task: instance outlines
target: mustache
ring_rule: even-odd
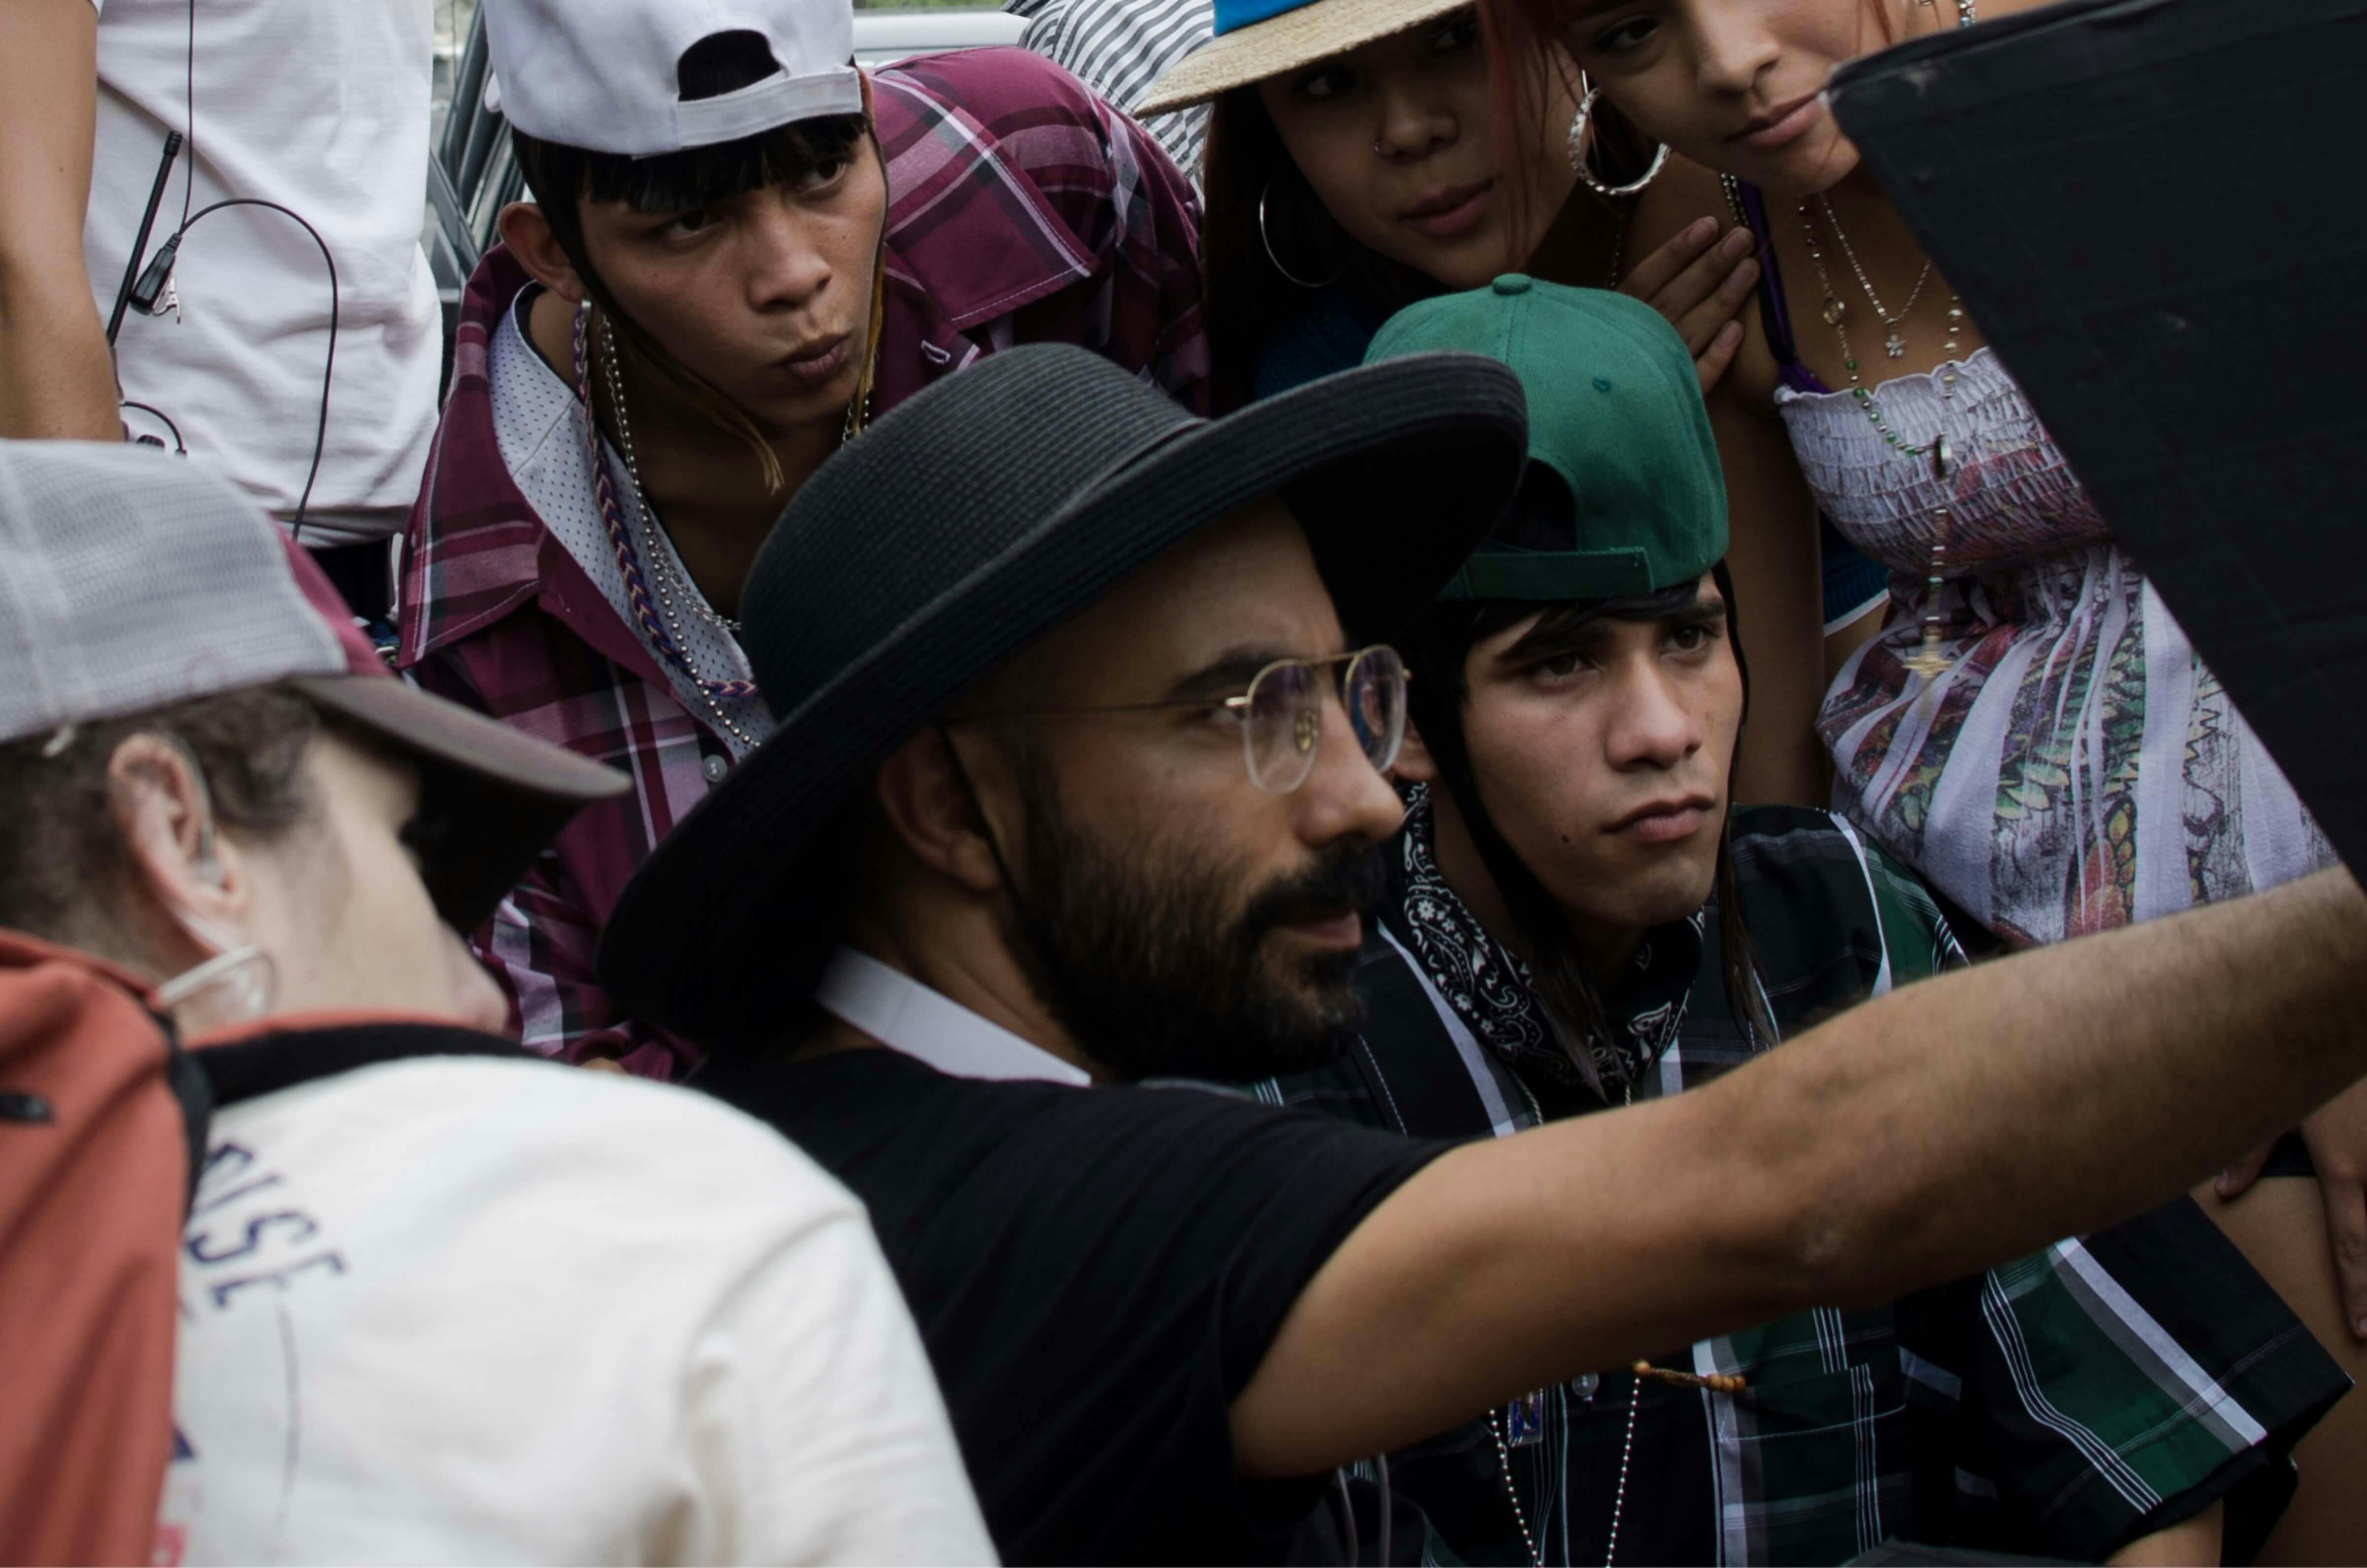
[[[1279,926],[1316,922],[1334,918],[1352,908],[1364,914],[1379,904],[1386,886],[1387,865],[1384,844],[1376,843],[1329,851],[1304,872],[1269,886],[1252,898],[1236,929],[1241,944],[1253,950],[1270,931]]]

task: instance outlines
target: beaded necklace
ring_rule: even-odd
[[[1822,293],[1821,319],[1835,331],[1840,344],[1851,394],[1886,445],[1908,458],[1927,458],[1941,499],[1931,508],[1933,529],[1918,649],[1901,661],[1905,668],[1932,682],[1952,665],[1943,649],[1943,623],[1941,602],[1953,524],[1949,482],[1954,461],[1947,428],[1958,376],[1959,338],[1965,316],[1957,294],[1949,291],[1945,332],[1937,375],[1942,388],[1938,429],[1932,440],[1923,446],[1909,444],[1890,428],[1871,390],[1864,387],[1847,330],[1849,309],[1831,285],[1810,203],[1804,199],[1798,209],[1806,247]],[[1892,359],[1906,355],[1901,326],[1934,270],[1928,256],[1904,307],[1895,316],[1886,311],[1824,194],[1813,198],[1876,316],[1886,328],[1885,352]],[[1971,27],[1976,19],[1974,0],[1955,0],[1959,28]],[[1928,6],[1936,0],[1918,0]]]
[[[592,308],[588,301],[578,307],[572,324],[572,342],[576,389],[584,417],[596,499],[635,620],[646,641],[663,659],[689,677],[719,726],[745,750],[753,750],[759,742],[724,712],[721,701],[743,701],[759,692],[753,682],[740,679],[708,680],[683,644],[674,590],[679,585],[684,599],[708,622],[735,638],[741,624],[714,613],[686,578],[679,578],[652,541],[648,572],[620,505],[608,468],[592,392],[586,337]],[[655,523],[634,459],[612,331],[605,319],[602,324],[604,370],[642,528],[654,532]],[[868,376],[865,389],[849,402],[841,445],[853,438],[869,407]]]
[[[1747,1386],[1747,1379],[1736,1374],[1698,1374],[1658,1368],[1639,1359],[1632,1365],[1628,1415],[1603,1561],[1606,1568],[1612,1568],[1615,1557],[1637,1431],[1641,1385],[1648,1380],[1720,1393],[1735,1393]],[[1499,1459],[1500,1474],[1532,1568],[1543,1568],[1543,1555],[1523,1506],[1512,1466],[1501,1409],[1491,1407],[1487,1418]],[[1537,1124],[1544,1122],[1543,1111],[1527,1087],[1515,1076],[1514,1080]],[[1600,1384],[1599,1374],[1588,1373],[1576,1380],[1582,1397],[1590,1400]],[[1624,1089],[1623,1104],[1633,1106],[1634,1093],[1632,1083]],[[1535,1393],[1523,1398],[1536,1399]]]

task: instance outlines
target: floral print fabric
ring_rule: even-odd
[[[1985,347],[1958,367],[1959,385],[1944,408],[1936,375],[1901,377],[1874,389],[1886,423],[1908,444],[1926,446],[1945,424],[1957,464],[1942,490],[1928,463],[1888,447],[1851,394],[1779,390],[1777,402],[1807,481],[1827,515],[1857,547],[1891,568],[1894,624],[1854,656],[1827,694],[1818,725],[1836,767],[1834,807],[2010,943],[2028,945],[2122,925],[2273,886],[2333,863],[2329,843],[2135,565],[2112,544],[2101,516],[2001,363]],[[1932,680],[1906,668],[1922,638],[1927,574],[1935,538],[1951,566],[1938,603],[1946,667]]]

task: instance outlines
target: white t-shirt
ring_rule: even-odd
[[[304,526],[306,543],[355,542],[397,530],[418,491],[436,412],[442,328],[432,276],[420,245],[429,134],[434,0],[200,0],[191,49],[189,0],[91,0],[99,10],[95,155],[84,240],[86,271],[102,319],[111,310],[169,130],[189,131],[192,85],[196,135],[175,166],[147,247],[150,254],[178,227],[187,187],[193,213],[225,197],[266,197],[298,212],[320,232],[335,261],[339,313],[323,457]],[[265,208],[231,208],[202,220],[182,243],[175,271],[181,319],[128,310],[116,344],[122,395],[167,414],[194,457],[216,466],[283,519],[296,509],[311,459],[329,338],[329,283],[319,249],[298,224]],[[171,436],[153,416],[127,409],[131,430]]]
[[[176,1456],[165,1483],[160,1562],[977,1562],[994,1558],[919,1337],[857,1201],[768,1128],[700,1095],[606,1074],[515,1060],[435,1057],[385,1063],[286,1089],[219,1111],[184,1242],[176,1393]]]

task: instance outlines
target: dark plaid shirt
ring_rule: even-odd
[[[492,414],[488,346],[527,277],[504,249],[494,249],[470,280],[459,331],[453,385],[407,537],[398,659],[425,687],[629,773],[634,792],[582,812],[473,941],[510,996],[514,1024],[529,1048],[567,1057],[610,1056],[648,1076],[677,1078],[696,1055],[688,1044],[617,1015],[595,978],[598,931],[632,869],[730,765],[730,750],[700,713],[685,710],[644,644],[532,510],[502,459]],[[1060,341],[1094,348],[1205,413],[1207,374],[1197,254],[1198,199],[1154,141],[1056,66],[1021,50],[986,50],[930,56],[872,73],[873,115],[891,194],[885,246],[886,301],[874,405],[877,413],[987,354],[1022,343]]]
[[[1469,1562],[1528,1562],[1521,1523],[1546,1562],[1603,1562],[1625,1463],[1616,1560],[1644,1562],[1834,1562],[1896,1538],[2093,1560],[2227,1496],[2230,1561],[2246,1561],[2291,1492],[2290,1446],[2349,1384],[2312,1338],[2192,1203],[2182,1201],[2144,1219],[1873,1310],[1821,1309],[1656,1356],[1659,1367],[1745,1374],[1744,1393],[1712,1395],[1608,1372],[1550,1389],[1392,1458],[1393,1483],[1421,1505],[1446,1547]],[[1257,1096],[1427,1136],[1498,1135],[1603,1105],[1573,1073],[1548,1071],[1524,967],[1465,909],[1430,860],[1428,803],[1418,798],[1360,978],[1369,1022],[1342,1060],[1325,1070],[1255,1085]],[[1965,962],[1945,920],[1920,882],[1828,813],[1777,807],[1739,812],[1734,838],[1738,889],[1772,1015],[1787,1033],[1862,999]],[[1752,1055],[1723,994],[1714,909],[1650,932],[1629,982],[1605,1001],[1638,1100],[1697,1088]]]

